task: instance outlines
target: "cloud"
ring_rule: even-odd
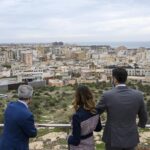
[[[76,42],[82,41],[86,42],[99,41],[124,41],[149,40],[150,32],[149,26],[150,22],[150,2],[147,0],[139,1],[141,0],[125,0],[127,1],[114,0],[112,4],[112,0],[60,0],[0,0],[0,34],[1,32],[0,42],[23,42],[27,41],[29,42],[36,41],[47,42],[55,40],[60,40],[72,42]]]

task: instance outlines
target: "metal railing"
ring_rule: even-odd
[[[71,128],[71,124],[36,124],[37,127],[46,127],[44,128],[49,127],[63,128]],[[150,128],[150,124],[148,124],[147,123],[146,128]],[[3,126],[4,128],[4,124],[0,124],[1,129]],[[102,124],[103,127],[105,127],[105,124]]]

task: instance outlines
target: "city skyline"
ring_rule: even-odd
[[[117,0],[112,1],[110,0],[105,1],[103,0],[75,0],[77,1],[69,0],[16,0],[1,0],[0,11],[0,32],[1,34],[0,39],[0,43],[23,42],[50,42],[54,41],[75,42],[107,42],[114,41],[112,42],[129,41],[149,41],[150,31],[150,26],[149,28],[150,20],[150,2],[147,0],[139,1],[141,0],[128,0],[124,2]]]

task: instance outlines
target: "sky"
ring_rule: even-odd
[[[150,0],[0,0],[0,43],[23,42],[51,42],[55,41],[74,42],[104,42],[111,41],[115,42],[126,41],[150,41]]]

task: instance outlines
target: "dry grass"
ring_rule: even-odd
[[[150,150],[150,146],[140,146],[135,150]]]

